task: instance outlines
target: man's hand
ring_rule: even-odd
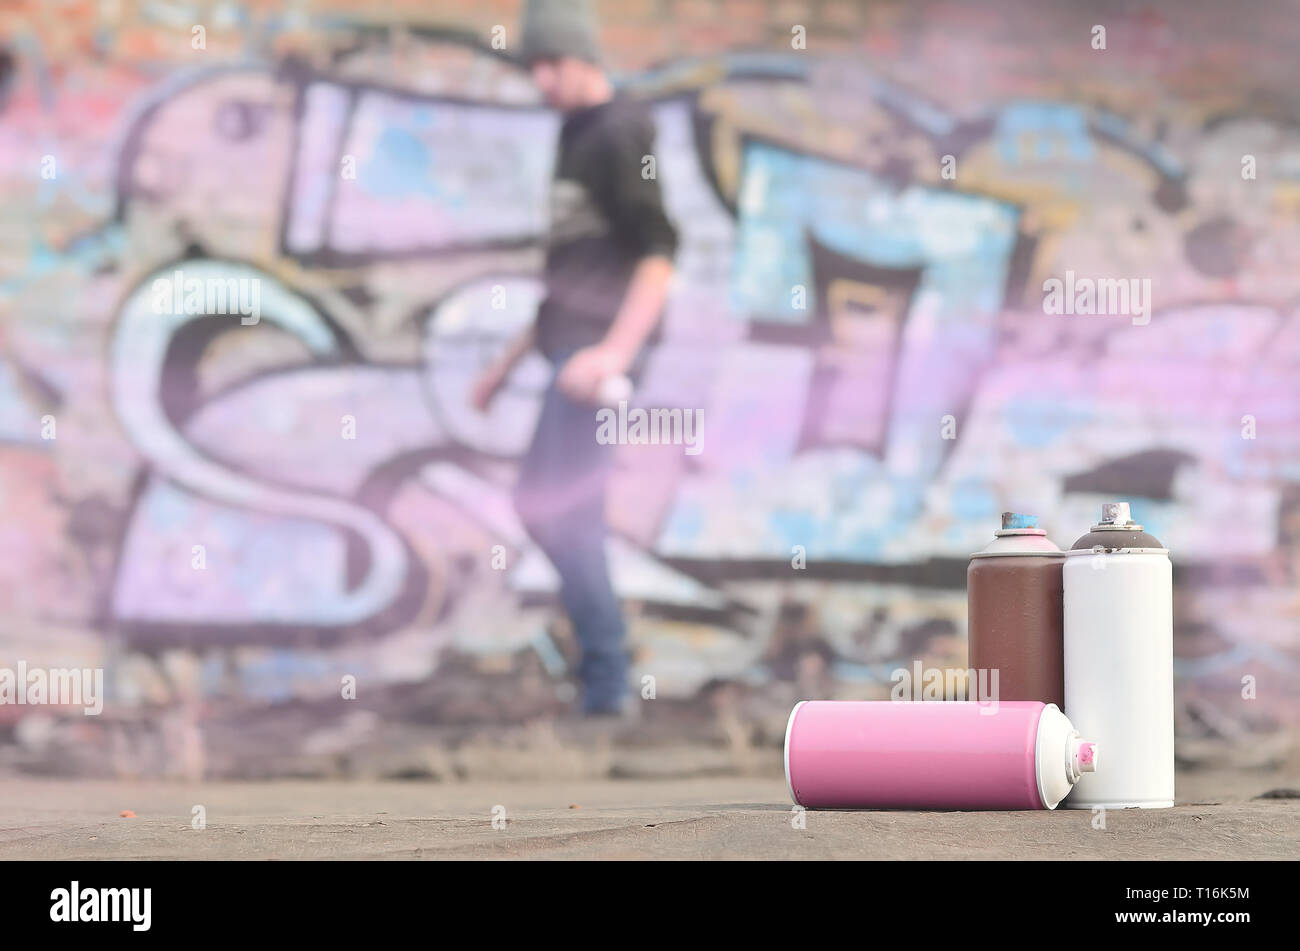
[[[581,349],[572,355],[561,369],[557,381],[560,391],[573,400],[594,405],[597,401],[601,385],[605,379],[625,373],[632,361],[621,350],[606,343],[602,343]]]
[[[593,404],[599,402],[599,390],[604,380],[626,374],[636,356],[658,323],[673,272],[672,261],[665,257],[656,255],[641,259],[634,270],[627,292],[611,327],[600,342],[575,353],[562,368],[557,382],[561,392],[575,400]]]

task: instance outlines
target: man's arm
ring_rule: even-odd
[[[596,401],[601,384],[606,378],[626,373],[660,319],[674,269],[670,259],[661,255],[644,257],[637,263],[615,320],[600,343],[580,351],[566,362],[557,381],[559,388],[572,399],[587,402]]]
[[[638,262],[618,314],[603,341],[604,345],[611,347],[624,356],[626,363],[620,372],[625,371],[657,325],[663,310],[674,269],[672,259],[661,255],[644,257]]]
[[[535,324],[530,323],[511,343],[497,362],[498,366],[502,367],[504,373],[508,373],[518,362],[525,355],[534,347],[536,340]]]
[[[531,324],[514,339],[500,357],[488,366],[475,383],[471,393],[471,402],[480,412],[486,412],[494,397],[516,364],[535,345],[535,326]]]
[[[609,165],[610,173],[609,188],[602,193],[615,236],[635,249],[639,258],[615,317],[601,342],[576,353],[563,367],[557,382],[561,390],[575,400],[594,402],[604,379],[626,373],[660,319],[673,273],[673,259],[678,243],[677,233],[664,208],[662,191],[657,176],[644,174],[646,158],[653,155],[654,127],[650,114],[643,112],[620,123],[611,136]]]

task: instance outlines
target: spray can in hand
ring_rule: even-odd
[[[599,405],[609,407],[617,406],[621,402],[629,400],[632,396],[633,388],[630,378],[622,373],[606,377],[602,380],[597,393],[597,401]]]

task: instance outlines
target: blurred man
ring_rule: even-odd
[[[614,447],[596,442],[596,407],[608,382],[624,375],[635,380],[643,348],[655,338],[673,269],[677,233],[665,213],[652,161],[653,121],[646,108],[617,94],[600,62],[594,19],[583,0],[534,0],[526,6],[521,53],[548,104],[564,113],[551,192],[545,266],[546,294],[533,325],[477,382],[472,400],[485,410],[517,361],[535,345],[555,368],[530,447],[523,460],[514,502],[527,531],[548,556],[560,575],[561,596],[581,649],[582,710],[591,716],[622,713],[627,693],[626,626],[610,581],[606,559],[605,489]]]

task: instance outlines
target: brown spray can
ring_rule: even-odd
[[[1048,702],[1064,708],[1063,637],[1063,574],[1065,555],[1037,526],[1037,518],[1010,512],[1002,514],[1002,527],[988,547],[972,555],[968,569],[968,662],[981,684],[996,685],[996,700]]]

